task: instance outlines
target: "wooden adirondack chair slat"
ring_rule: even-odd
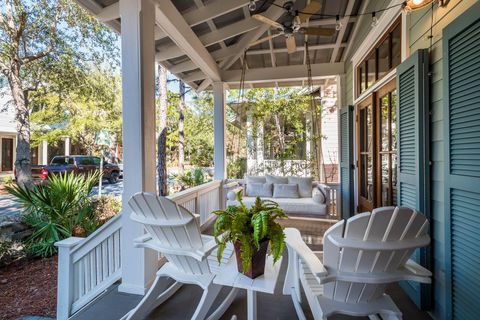
[[[326,231],[324,238],[323,260],[312,258],[309,264],[302,260],[302,256],[312,257],[312,255],[304,252],[305,248],[298,244],[300,237],[298,230],[286,228],[286,240],[289,253],[289,264],[283,293],[292,295],[297,312],[301,312],[301,307],[298,302],[298,282],[294,279],[300,279],[315,319],[326,319],[330,314],[339,313],[362,316],[381,314],[383,318],[401,319],[401,313],[385,292],[388,283],[404,280],[411,280],[426,283],[430,282],[431,273],[419,265],[408,260],[416,248],[428,245],[429,241],[428,232],[429,223],[425,216],[413,209],[405,208],[384,207],[376,209],[371,213],[363,213],[344,221],[339,222]],[[315,274],[309,267],[313,265],[314,270],[326,268],[328,274]]]

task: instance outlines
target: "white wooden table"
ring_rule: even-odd
[[[273,257],[267,256],[264,274],[254,279],[252,279],[238,272],[235,255],[233,255],[230,260],[221,270],[216,276],[213,281],[216,284],[238,288],[247,290],[247,320],[256,320],[257,316],[256,312],[257,306],[256,292],[261,292],[273,294],[276,286],[281,265],[282,257],[273,265]]]

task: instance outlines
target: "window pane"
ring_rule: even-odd
[[[367,139],[368,147],[367,151],[370,152],[374,151],[373,150],[373,124],[372,107],[370,106],[366,108],[367,114]]]
[[[401,60],[401,33],[400,24],[392,31],[391,35],[392,43],[392,67],[395,67],[400,64]]]
[[[367,88],[371,86],[375,81],[376,80],[375,75],[376,70],[375,57],[375,50],[367,59],[366,64],[367,62]]]
[[[362,63],[358,68],[358,74],[357,78],[359,82],[359,88],[360,92],[358,93],[362,93],[366,89],[365,84],[365,69]]]
[[[392,170],[392,206],[396,206],[397,204],[397,157],[396,153],[393,153],[391,156],[392,162],[392,166],[391,164]]]
[[[390,187],[390,164],[389,162],[390,154],[383,154],[381,157],[381,206],[387,206],[391,205],[390,200],[391,196]]]
[[[395,90],[391,92],[391,123],[392,143],[391,150],[393,151],[397,150],[397,139],[398,135],[397,128],[397,122],[396,124],[397,118],[396,113],[397,95],[397,91]]]
[[[383,151],[388,151],[389,149],[389,98],[388,94],[380,98],[380,125],[381,149]]]
[[[379,47],[378,50],[378,77],[381,78],[387,73],[390,68],[389,65],[389,37],[387,37]]]

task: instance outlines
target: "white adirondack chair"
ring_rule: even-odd
[[[384,207],[375,210],[371,213],[363,213],[346,220],[340,221],[326,231],[323,240],[324,251],[315,253],[311,251],[302,239],[299,230],[291,228],[285,229],[289,260],[283,293],[292,297],[299,319],[306,319],[301,307],[300,283],[303,288],[310,307],[315,319],[324,319],[333,314],[339,313],[354,316],[368,316],[372,319],[379,319],[376,315],[381,315],[382,319],[402,319],[402,313],[385,291],[387,284],[403,280],[417,281],[423,283],[431,283],[431,272],[409,259],[416,248],[427,246],[431,240],[428,234],[429,223],[425,216],[414,210],[407,208]]]
[[[180,288],[183,283],[196,284],[204,290],[198,306],[191,319],[205,319],[208,311],[222,287],[211,282],[220,268],[216,256],[217,245],[213,236],[202,235],[199,228],[198,215],[193,214],[183,207],[164,197],[159,197],[154,194],[146,193],[138,193],[129,200],[129,205],[133,211],[131,219],[143,224],[147,232],[146,235],[135,240],[135,246],[141,248],[149,248],[157,251],[165,256],[168,261],[157,272],[155,281],[140,303],[121,319],[143,319],[156,307],[167,299]],[[208,319],[218,319],[229,306],[235,297],[238,289],[232,289],[217,309],[212,313]],[[222,265],[228,261],[233,252],[232,247],[227,247],[223,253]]]

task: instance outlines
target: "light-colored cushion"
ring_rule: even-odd
[[[312,196],[312,184],[313,180],[312,177],[288,177],[288,184],[297,184],[298,186],[298,191],[301,198],[313,197]]]
[[[286,177],[277,176],[269,175],[267,173],[266,178],[266,182],[274,184],[288,184],[288,178]]]
[[[323,192],[317,188],[314,188],[312,192],[312,197],[314,202],[321,204],[325,204],[326,200],[325,196]]]
[[[287,214],[303,214],[323,216],[327,215],[327,205],[314,202],[312,198],[299,198],[295,199],[289,198],[261,198],[264,199],[271,200],[276,202]],[[249,208],[254,205],[256,197],[244,197],[243,200],[244,204]],[[232,201],[228,200],[226,205],[236,205],[240,204],[236,200]]]
[[[232,201],[236,200],[236,196],[238,191],[232,190],[230,190],[227,194],[227,199]]]
[[[271,197],[272,195],[272,184],[270,183],[248,183],[246,187],[246,192],[248,197]]]
[[[247,185],[250,183],[265,183],[267,182],[266,177],[262,176],[246,176],[246,177],[245,181]]]
[[[273,195],[274,198],[300,198],[300,196],[298,190],[298,185],[296,184],[274,184]]]

